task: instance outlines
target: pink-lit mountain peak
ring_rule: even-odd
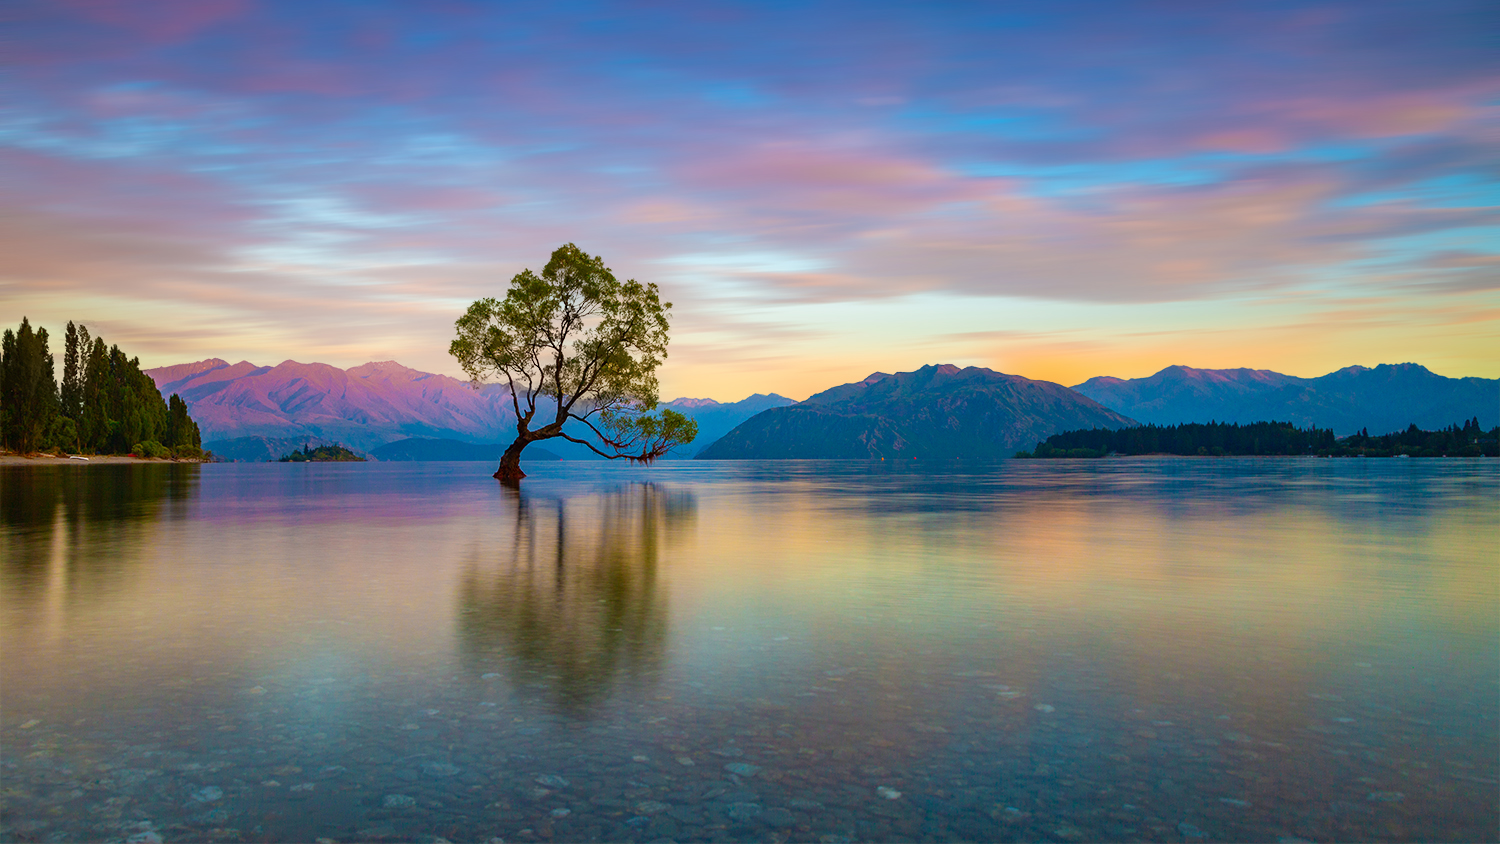
[[[1226,369],[1202,369],[1179,365],[1174,365],[1161,370],[1156,376],[1165,378],[1176,377],[1186,380],[1208,382],[1217,384],[1242,383],[1278,384],[1289,380],[1290,376],[1272,371],[1246,368]]]
[[[445,378],[446,376],[416,370],[394,361],[373,361],[348,369],[348,375],[369,380],[396,380],[417,381],[435,378]]]
[[[211,358],[206,360],[163,367],[151,371],[156,374],[152,376],[157,382],[159,387],[163,384],[180,381],[229,366],[226,361],[216,358]]]
[[[287,360],[273,367],[259,367],[246,361],[231,366],[218,359],[148,370],[160,389],[180,394],[205,432],[205,440],[255,435],[286,436],[287,432],[337,438],[350,445],[368,448],[409,436],[438,435],[494,439],[514,425],[504,391],[475,391],[462,381],[446,376],[417,371],[393,362],[372,362],[347,371],[327,364]]]

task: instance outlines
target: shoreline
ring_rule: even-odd
[[[46,465],[80,465],[155,464],[198,464],[211,462],[203,459],[162,459],[137,457],[132,455],[84,455],[59,457],[45,454],[27,455],[5,453],[0,455],[0,466],[25,465],[29,466]]]

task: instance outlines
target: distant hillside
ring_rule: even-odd
[[[477,391],[455,378],[411,369],[394,362],[369,363],[346,370],[325,364],[288,361],[271,368],[244,361],[233,365],[217,358],[146,370],[163,394],[179,393],[202,429],[204,440],[219,442],[251,437],[294,440],[298,449],[306,442],[340,442],[373,454],[380,446],[409,438],[477,443],[510,442],[515,433],[515,419],[506,388],[491,383]],[[753,396],[738,402],[722,403],[712,399],[681,399],[661,404],[697,420],[701,431],[695,441],[668,458],[689,458],[751,416],[765,409],[793,404],[793,400],[774,394]],[[546,450],[563,459],[603,459],[585,447],[556,438],[546,443]],[[248,443],[233,447],[258,456],[260,446]],[[588,432],[581,426],[572,426],[569,433],[581,437]],[[530,458],[539,446],[529,446],[525,455]]]
[[[794,400],[775,394],[767,395],[757,394],[737,402],[722,403],[712,399],[700,398],[686,398],[661,403],[657,409],[673,409],[699,422],[699,433],[693,442],[670,453],[661,459],[670,460],[691,458],[745,420],[766,409],[796,404]],[[537,448],[544,448],[564,460],[606,460],[585,446],[560,439],[550,439],[539,445],[529,446],[523,454],[523,459],[529,458]],[[569,428],[569,434],[582,437],[587,430],[575,424]],[[514,434],[513,427],[496,440],[508,445]]]
[[[1500,419],[1500,379],[1442,377],[1415,363],[1369,367],[1352,366],[1320,377],[1305,379],[1263,370],[1203,370],[1180,366],[1169,367],[1147,378],[1131,379],[1096,377],[1074,387],[1075,391],[1142,422],[1164,425],[1215,421],[1239,423],[1273,420],[1332,429],[1340,437],[1366,428],[1373,434],[1404,430],[1411,424],[1437,430],[1459,419],[1478,417],[1481,427],[1493,427]]]
[[[509,442],[479,444],[447,439],[409,438],[383,445],[372,450],[371,456],[380,461],[460,461],[497,463]],[[534,444],[527,447],[523,453],[523,461],[545,461],[560,460],[559,455],[539,445]]]
[[[325,364],[288,361],[274,367],[260,367],[245,361],[232,365],[217,359],[147,370],[163,394],[179,393],[200,425],[205,440],[222,440],[248,436],[283,437],[321,437],[365,449],[412,436],[453,437],[494,441],[513,431],[514,419],[505,390],[491,387],[478,391],[451,377],[413,370],[393,362],[368,363],[345,371]]]
[[[843,459],[936,459],[1008,457],[1058,431],[1094,427],[1115,428],[1131,425],[1133,421],[1057,384],[1000,373],[985,368],[928,365],[916,371],[891,375],[876,373],[863,381],[834,387],[795,405],[767,410],[746,421],[699,453],[698,459],[779,459],[802,458]]]
[[[275,461],[292,451],[310,447],[314,448],[337,445],[335,441],[317,437],[279,437],[250,436],[237,438],[216,440],[203,443],[204,449],[212,452],[218,460],[229,462],[260,462]]]
[[[699,425],[698,435],[694,441],[669,457],[694,457],[742,423],[765,410],[797,404],[794,400],[773,393],[769,395],[756,394],[737,402],[722,403],[707,399],[679,399],[661,406],[675,410],[694,419]]]

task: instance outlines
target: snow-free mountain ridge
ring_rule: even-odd
[[[1500,418],[1500,379],[1443,377],[1413,362],[1372,367],[1350,366],[1317,378],[1301,378],[1264,370],[1242,369],[1212,370],[1170,366],[1147,378],[1129,379],[1094,377],[1072,389],[1143,423],[1170,424],[1213,421],[1243,423],[1272,420],[1333,429],[1336,435],[1344,436],[1367,428],[1371,434],[1391,433],[1413,424],[1431,431],[1478,416],[1482,428],[1492,427]]]
[[[772,393],[725,404],[710,398],[684,398],[662,404],[696,419],[700,436],[672,457],[743,455],[827,457],[958,452],[966,456],[991,456],[1028,447],[1047,435],[1071,428],[1141,423],[1284,421],[1333,429],[1340,437],[1364,428],[1377,435],[1414,425],[1433,430],[1477,416],[1486,429],[1500,422],[1500,379],[1441,377],[1414,363],[1347,368],[1312,379],[1253,369],[1212,370],[1172,365],[1145,379],[1097,377],[1070,388],[973,367],[939,365],[894,375],[882,372],[824,391],[801,403]],[[214,359],[147,370],[164,395],[181,394],[202,431],[205,444],[247,437],[341,443],[365,453],[406,438],[448,439],[468,443],[508,442],[514,435],[514,417],[507,389],[494,383],[477,390],[459,379],[412,369],[392,361],[372,362],[346,370],[324,364],[286,361],[274,367]],[[545,446],[565,459],[599,459],[587,447],[552,439]],[[246,456],[281,446],[245,441]]]
[[[257,439],[338,442],[372,456],[380,446],[411,438],[483,443],[508,442],[515,436],[515,416],[507,388],[490,383],[477,390],[456,378],[415,370],[392,361],[372,362],[344,370],[326,364],[286,361],[276,366],[258,366],[245,360],[234,364],[218,358],[146,370],[164,395],[180,394],[202,431],[205,443]],[[706,398],[685,398],[660,405],[686,414],[699,422],[700,437],[671,457],[690,457],[744,420],[765,409],[795,403],[783,396],[757,394],[741,401],[726,403]],[[545,449],[568,459],[602,459],[583,446],[557,439],[548,441]],[[278,447],[245,440],[246,455]],[[581,437],[587,432],[580,428],[570,432]],[[437,453],[417,448],[416,454]]]
[[[863,380],[831,388],[796,405],[768,410],[753,417],[698,454],[698,459],[938,459],[1007,457],[1054,433],[1077,428],[1119,428],[1135,422],[1061,385],[983,369],[943,364],[895,374],[875,373]]]

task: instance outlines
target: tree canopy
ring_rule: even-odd
[[[1095,458],[1110,454],[1133,455],[1158,454],[1220,456],[1233,455],[1313,455],[1327,457],[1366,456],[1370,457],[1409,456],[1500,456],[1496,442],[1500,427],[1487,432],[1482,429],[1477,417],[1438,431],[1424,431],[1411,424],[1406,431],[1371,437],[1367,429],[1337,440],[1332,430],[1312,426],[1304,430],[1285,422],[1259,422],[1242,425],[1226,423],[1189,423],[1173,426],[1145,425],[1115,430],[1074,430],[1052,435],[1029,452],[1018,452],[1017,457],[1056,458]]]
[[[6,329],[0,337],[0,444],[23,453],[58,449],[86,453],[132,453],[143,456],[201,457],[201,434],[182,399],[174,393],[166,402],[150,377],[141,371],[138,358],[129,358],[117,346],[107,347],[102,338],[91,337],[86,327],[69,322],[65,334],[62,385],[55,381],[55,362],[46,328],[34,329],[24,317],[18,330]]]
[[[671,409],[653,417],[659,399],[656,370],[667,357],[670,303],[661,302],[656,284],[617,280],[602,260],[569,243],[555,250],[540,275],[528,269],[514,276],[504,299],[487,298],[474,302],[456,324],[457,335],[449,349],[475,384],[493,379],[507,384],[517,420],[517,438],[503,455],[496,477],[509,482],[525,477],[518,464],[521,451],[531,442],[559,437],[585,446],[605,458],[649,462],[696,437],[696,423]]]

